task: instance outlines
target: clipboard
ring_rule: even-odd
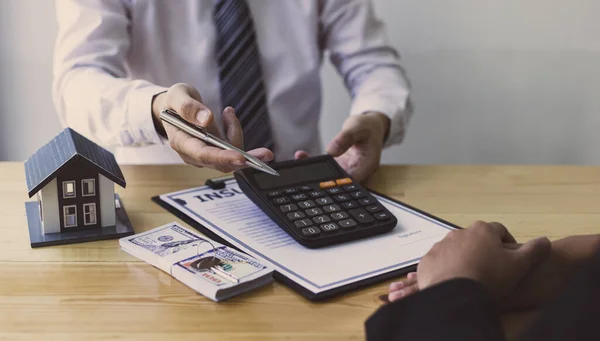
[[[274,279],[286,285],[310,301],[322,301],[362,288],[393,278],[399,277],[416,270],[417,265],[415,264],[380,274],[327,290],[316,293],[308,289],[297,283],[292,279],[277,271],[273,274]],[[205,226],[163,200],[158,196],[154,196],[151,200],[192,227],[198,230],[209,238],[242,252],[240,249]],[[428,213],[385,195],[369,189],[370,192],[374,194],[426,217],[455,229],[463,229],[458,226]],[[205,181],[205,185],[213,189],[222,189],[226,187],[225,183],[233,178],[232,176],[223,177]]]

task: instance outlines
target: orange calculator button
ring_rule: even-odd
[[[320,184],[320,188],[323,189],[334,187],[336,186],[336,182],[332,181],[328,181],[326,182],[321,182]]]
[[[336,181],[337,185],[344,185],[352,183],[352,180],[349,178],[344,178],[340,179],[337,179]]]

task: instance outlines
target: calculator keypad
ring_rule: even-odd
[[[291,230],[304,237],[313,239],[326,238],[332,238],[341,234],[350,234],[367,229],[371,229],[391,221],[392,215],[372,196],[360,186],[353,183],[350,178],[343,178],[312,184],[308,184],[268,191],[264,193],[280,210],[287,220]]]

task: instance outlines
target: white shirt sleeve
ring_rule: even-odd
[[[410,85],[400,64],[398,54],[388,43],[383,23],[375,17],[371,0],[324,0],[321,14],[322,34],[325,49],[329,51],[331,60],[344,79],[345,84],[353,98],[350,115],[359,115],[369,112],[379,112],[389,117],[391,121],[386,146],[401,142],[404,136],[404,131],[412,113],[412,107],[409,96]]]
[[[58,34],[55,47],[54,66],[53,99],[62,125],[71,127],[86,136],[107,147],[144,145],[164,142],[154,128],[151,111],[151,97],[167,89],[143,80],[128,79],[126,56],[130,47],[130,33],[129,4],[127,0],[56,0],[56,6],[58,25]]]

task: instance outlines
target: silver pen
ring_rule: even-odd
[[[246,160],[246,164],[251,167],[269,174],[279,176],[279,173],[257,158],[229,143],[205,131],[205,129],[188,122],[171,109],[164,109],[160,115],[160,119],[182,130],[188,134],[201,140],[209,144],[226,150],[230,150],[238,152],[244,156]]]

